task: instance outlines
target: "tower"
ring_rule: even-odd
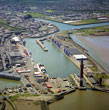
[[[83,85],[83,70],[84,68],[83,59],[79,60],[81,61],[80,66],[80,87],[84,86]]]

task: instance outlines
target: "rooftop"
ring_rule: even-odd
[[[76,60],[83,60],[81,59],[86,60],[88,59],[85,55],[81,54],[77,55],[73,55]]]

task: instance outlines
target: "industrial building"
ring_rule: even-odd
[[[4,78],[8,79],[15,80],[19,81],[21,78],[21,76],[17,74],[13,73],[4,72],[0,72],[0,78]]]

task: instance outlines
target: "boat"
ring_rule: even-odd
[[[38,63],[37,65],[38,65],[40,72],[44,73],[45,74],[46,74],[46,70],[43,64]]]
[[[35,72],[34,75],[34,77],[42,77],[42,74],[39,72]]]

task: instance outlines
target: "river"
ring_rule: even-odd
[[[49,75],[53,77],[69,77],[69,74],[72,73],[79,73],[79,69],[73,64],[53,45],[49,42],[45,41],[44,44],[48,49],[48,52],[44,52],[36,43],[36,39],[30,38],[32,39],[25,39],[26,41],[26,46],[31,54],[32,52],[32,57],[36,63],[40,63],[39,62],[45,65],[46,68]],[[59,101],[55,102],[54,103],[49,105],[50,110],[108,110],[109,108],[109,103],[108,105],[109,99],[109,94],[97,91],[88,90],[84,91],[80,91],[78,90],[75,92],[65,96],[64,99]],[[74,26],[66,24],[56,22],[47,20],[37,19],[38,20],[54,24],[55,25],[61,30],[59,31],[66,30],[80,28],[90,27],[106,25],[109,25],[109,23],[92,24],[88,25],[78,26]],[[97,57],[101,62],[100,57],[99,59],[96,53],[95,55],[95,52],[84,44],[82,42],[72,35],[73,39],[78,43],[85,46],[90,52],[91,55]]]

